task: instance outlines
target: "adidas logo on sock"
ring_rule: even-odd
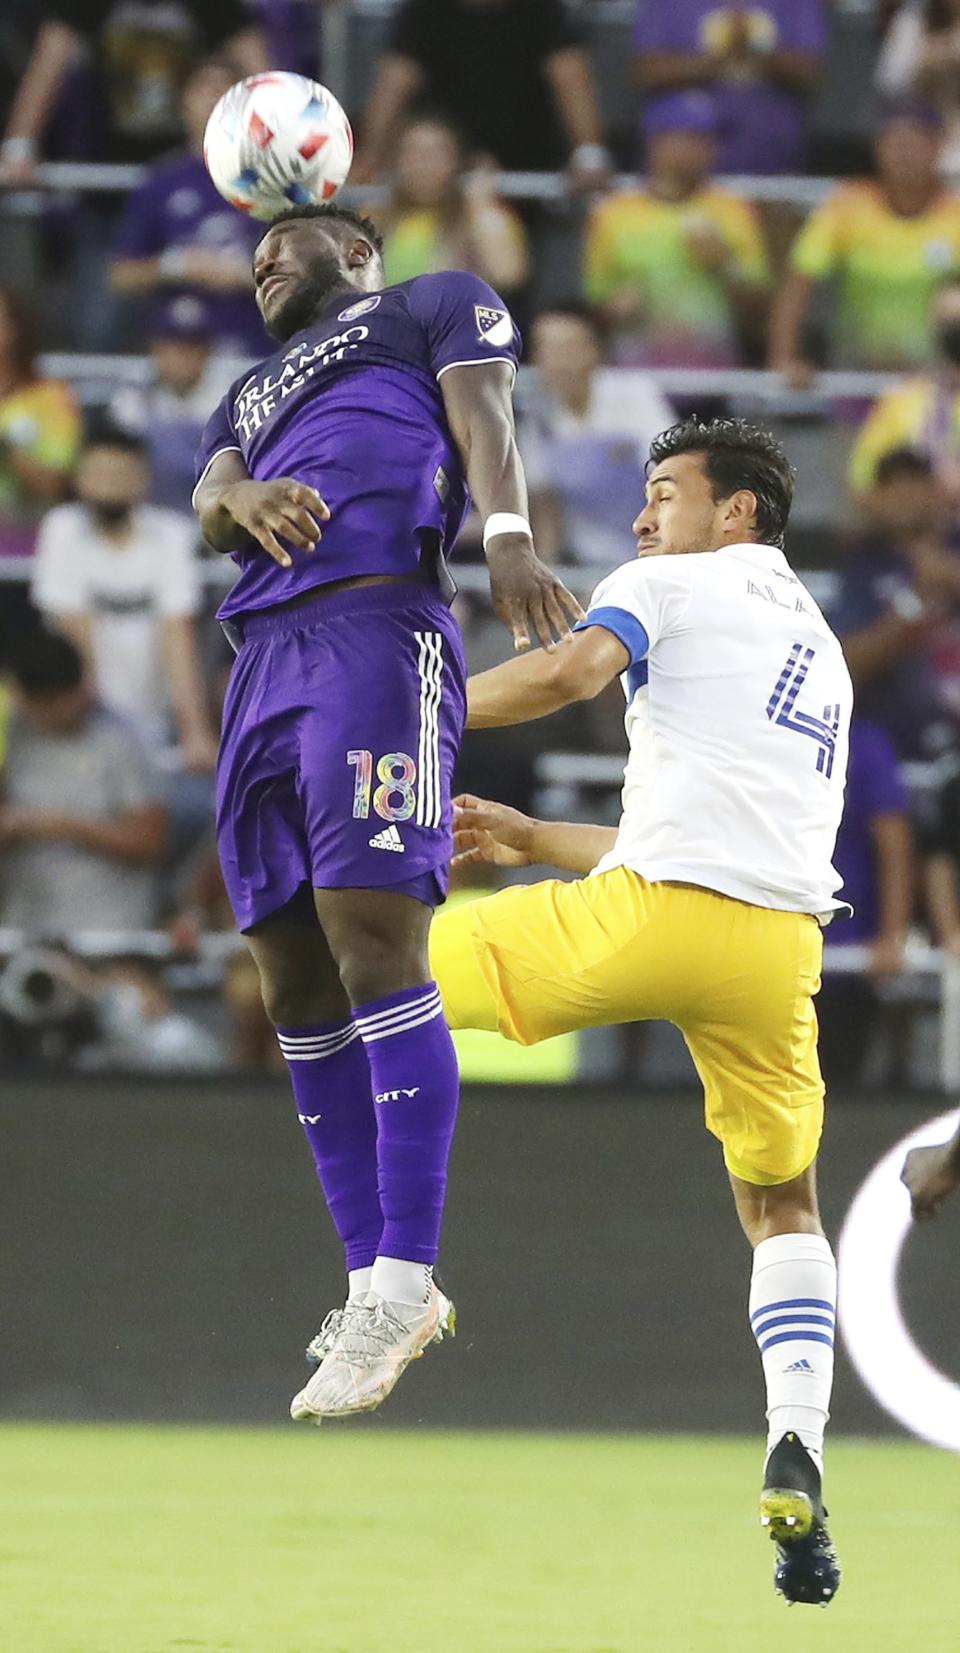
[[[373,837],[368,841],[370,847],[401,853],[405,853],[405,846],[396,825],[391,825]]]
[[[796,1373],[800,1372],[813,1374],[814,1369],[809,1361],[805,1359],[799,1359],[785,1369],[785,1374]]]

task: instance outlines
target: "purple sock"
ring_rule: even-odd
[[[446,1192],[447,1170],[459,1099],[459,1075],[453,1042],[443,1014],[437,985],[433,982],[387,996],[353,1011],[369,1062],[378,1125],[377,1146],[380,1204],[385,1222],[378,1249],[380,1255],[432,1265],[436,1261]]]
[[[333,1222],[344,1245],[347,1270],[371,1266],[377,1254],[382,1225],[377,1179],[377,1122],[372,1100],[370,1067],[358,1031],[352,1021],[297,1029],[277,1029],[278,1041],[288,1065],[299,1117],[310,1147]]]

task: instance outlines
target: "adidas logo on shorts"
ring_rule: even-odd
[[[405,853],[405,846],[396,826],[391,825],[370,839],[369,846],[378,849],[401,853]]]

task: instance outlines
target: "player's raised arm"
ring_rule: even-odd
[[[511,631],[516,649],[526,649],[535,636],[550,651],[555,640],[569,636],[571,622],[583,617],[580,604],[545,564],[537,557],[529,524],[526,485],[516,439],[512,403],[513,370],[507,361],[498,360],[450,366],[440,380],[448,422],[461,454],[471,492],[484,524],[484,551],[490,571],[491,592],[496,613]]]
[[[311,553],[321,538],[320,523],[329,520],[330,511],[317,491],[289,476],[262,482],[251,479],[239,451],[229,448],[217,453],[204,470],[194,494],[193,502],[205,540],[218,551],[229,552],[260,546],[282,567],[293,566],[289,546]]]
[[[630,665],[630,653],[620,639],[600,624],[572,634],[564,648],[541,652],[510,661],[467,679],[468,702],[467,723],[468,728],[493,728],[536,720],[574,702],[593,698]]]

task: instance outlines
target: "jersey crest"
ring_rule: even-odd
[[[513,335],[513,322],[507,311],[477,304],[474,308],[480,342],[494,347],[501,348],[511,343]]]
[[[382,295],[377,294],[355,303],[339,313],[338,321],[350,321],[376,310],[381,303]]]

